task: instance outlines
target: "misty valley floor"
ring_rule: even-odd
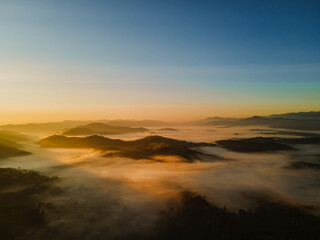
[[[264,127],[230,126],[226,127],[214,126],[163,126],[140,128],[117,128],[116,131],[126,131],[117,135],[113,132],[111,136],[106,133],[103,125],[98,125],[103,136],[63,136],[64,130],[60,132],[44,131],[31,134],[22,134],[0,131],[0,144],[9,155],[4,155],[0,160],[0,200],[1,206],[0,225],[0,239],[93,239],[228,239],[320,239],[320,179],[319,175],[320,155],[318,132],[294,132],[287,130],[277,130]],[[49,138],[55,134],[61,137]]]

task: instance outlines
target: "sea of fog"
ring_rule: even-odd
[[[40,148],[36,143],[25,143],[25,150],[32,152],[32,155],[2,160],[0,167],[10,167],[36,170],[45,175],[59,177],[55,184],[62,189],[62,194],[48,197],[45,201],[56,206],[56,214],[49,215],[51,227],[58,229],[62,228],[73,236],[98,233],[107,229],[110,236],[120,234],[117,229],[128,231],[132,229],[147,228],[157,217],[157,213],[167,206],[168,202],[178,196],[181,191],[190,191],[205,196],[208,201],[221,206],[226,206],[231,209],[243,208],[247,209],[253,206],[252,196],[260,195],[291,203],[320,206],[320,173],[311,169],[292,169],[288,168],[290,161],[295,161],[302,157],[320,153],[320,148],[315,146],[304,147],[294,152],[258,153],[235,153],[219,147],[203,147],[202,151],[220,156],[225,159],[211,162],[205,162],[197,161],[193,163],[179,162],[178,158],[173,156],[159,157],[165,161],[143,160],[135,160],[123,158],[106,158],[98,151],[87,149],[50,149]],[[152,134],[159,135],[180,140],[213,142],[224,139],[262,136],[246,127],[191,127],[182,126],[172,130],[151,129]],[[128,140],[136,139],[146,136],[150,133],[140,133],[112,136],[108,137]],[[49,133],[35,136],[35,140],[50,134]]]

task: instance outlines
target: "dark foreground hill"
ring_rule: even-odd
[[[96,134],[103,135],[113,135],[130,133],[145,132],[149,130],[147,129],[142,127],[136,128],[120,126],[115,126],[109,125],[102,123],[91,123],[89,124],[80,126],[70,129],[62,134],[64,135],[71,136],[92,135]]]
[[[51,182],[56,178],[49,178],[41,175],[36,172],[28,170],[20,170],[8,168],[0,168],[0,239],[6,240],[17,239],[42,239],[38,236],[46,227],[46,222],[42,208],[43,204],[39,198],[39,195],[49,191]]]
[[[216,146],[215,144],[205,143],[198,143],[176,140],[155,135],[132,141],[125,141],[118,139],[111,139],[95,135],[88,137],[81,138],[79,137],[69,137],[58,135],[54,135],[39,141],[38,144],[43,147],[66,148],[91,148],[104,151],[115,151],[106,155],[107,157],[116,156],[125,157],[135,159],[149,159],[158,155],[171,155],[184,158],[187,162],[191,162],[195,160],[207,160],[220,159],[216,156],[203,153],[196,149],[199,147],[208,146]]]
[[[250,210],[240,210],[235,212],[229,211],[226,207],[221,208],[211,204],[203,197],[189,192],[183,192],[180,202],[175,202],[170,205],[167,210],[163,211],[152,231],[145,233],[138,233],[118,239],[145,240],[160,240],[164,239],[171,240],[178,240],[182,239],[187,240],[209,240],[213,239],[218,240],[296,240],[314,240],[319,239],[320,233],[320,218],[308,213],[301,208],[284,203],[261,198],[255,199],[257,205]]]
[[[135,228],[125,229],[125,224],[132,225],[138,212],[132,213],[123,206],[124,211],[118,211],[114,212],[109,210],[107,215],[101,208],[108,209],[110,202],[104,200],[105,205],[101,205],[99,201],[93,201],[91,205],[86,205],[84,199],[75,197],[71,203],[67,201],[61,201],[64,191],[54,186],[55,178],[48,178],[33,171],[10,169],[0,169],[0,239],[10,240],[23,239],[29,239],[38,240],[42,239],[55,240],[61,239],[94,240],[161,240],[165,239],[170,240],[212,240],[258,240],[317,240],[320,235],[320,218],[316,215],[318,208],[313,206],[293,205],[275,200],[265,196],[248,196],[254,204],[249,210],[239,209],[230,210],[225,207],[219,207],[207,201],[205,197],[187,191],[182,192],[181,196],[168,202],[168,206],[159,211],[154,222],[146,228]],[[88,218],[75,220],[69,216],[83,216],[82,211],[90,212]],[[56,200],[48,202],[44,199],[52,199],[52,196],[60,196]],[[110,234],[109,228],[119,232],[115,236]],[[118,218],[123,221],[120,225],[116,223]],[[97,199],[100,195],[94,195]]]

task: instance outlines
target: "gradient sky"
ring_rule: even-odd
[[[49,0],[0,0],[0,122],[44,121],[68,119],[120,118],[188,120],[211,116],[243,116],[298,111],[320,110],[320,2],[310,0],[224,1],[161,1],[119,0],[115,1]]]

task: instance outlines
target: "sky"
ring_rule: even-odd
[[[247,0],[195,1],[182,0],[166,1],[119,0],[115,1],[51,0],[0,0],[0,123],[76,119],[135,119],[192,120],[212,116],[238,117],[300,111],[320,110],[320,2],[316,0],[251,1]]]

